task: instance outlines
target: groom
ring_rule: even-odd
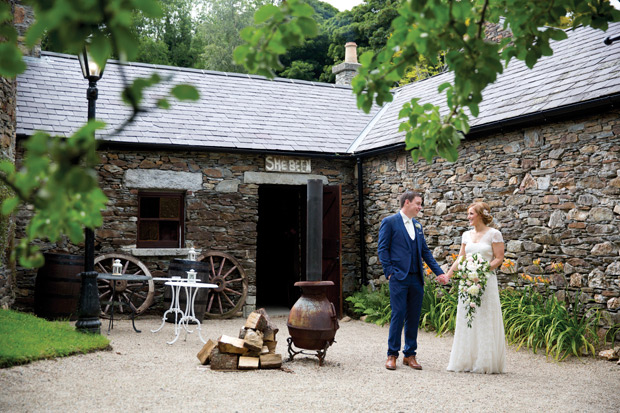
[[[414,219],[422,209],[422,196],[419,192],[405,191],[400,198],[401,211],[382,220],[379,231],[378,255],[389,283],[391,307],[392,312],[389,332],[386,368],[390,370],[396,369],[396,362],[401,346],[401,336],[404,323],[405,339],[403,364],[408,365],[414,369],[421,370],[422,366],[416,361],[418,327],[421,311],[424,289],[424,281],[423,262],[425,262],[438,277],[439,282],[443,283],[447,282],[443,270],[439,267],[426,243],[421,225]]]

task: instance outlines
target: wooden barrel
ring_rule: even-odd
[[[65,319],[76,320],[78,316],[78,305],[80,293],[81,280],[79,273],[84,272],[84,256],[54,253],[44,253],[45,264],[38,270],[35,283],[35,298],[34,309],[37,316],[49,319]]]
[[[185,260],[181,259],[175,259],[169,264],[168,277],[178,276],[183,279],[187,279],[187,272],[192,269],[197,272],[196,278],[201,280],[200,283],[207,283],[210,269],[210,264],[206,262]],[[206,310],[209,288],[199,288],[194,301],[194,312],[197,319],[202,321]],[[164,295],[164,305],[165,309],[170,308],[172,293],[170,286],[165,286]],[[182,286],[179,292],[179,300],[180,308],[185,312],[186,304],[186,294],[185,290]],[[169,313],[166,317],[166,322],[175,323],[175,314]]]

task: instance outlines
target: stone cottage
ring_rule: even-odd
[[[552,45],[555,55],[543,58],[532,71],[515,60],[485,92],[479,118],[472,119],[470,132],[463,140],[456,163],[435,159],[432,164],[414,163],[404,149],[404,135],[398,131],[398,113],[403,103],[415,97],[443,106],[444,100],[436,88],[453,76],[448,72],[394,90],[394,101],[367,114],[358,111],[349,85],[337,85],[133,63],[125,65],[110,61],[98,86],[97,117],[107,122],[110,130],[121,123],[128,113],[119,100],[121,69],[130,78],[158,72],[172,83],[191,83],[201,94],[199,103],[174,103],[170,110],[155,109],[153,103],[163,92],[164,85],[148,93],[150,109],[117,136],[101,134],[99,175],[102,187],[110,200],[103,226],[96,231],[96,254],[122,253],[144,262],[153,276],[165,275],[172,259],[185,257],[192,245],[205,257],[213,251],[229,254],[242,265],[249,283],[245,311],[258,306],[291,306],[299,294],[292,283],[304,279],[305,185],[308,179],[321,179],[325,185],[324,278],[336,282],[330,297],[342,314],[344,297],[383,275],[376,251],[380,219],[397,210],[397,195],[407,188],[424,191],[425,208],[421,217],[429,244],[440,264],[447,265],[460,246],[460,234],[467,228],[466,207],[477,199],[490,203],[496,224],[506,239],[507,257],[516,262],[516,274],[504,274],[499,280],[504,286],[517,281],[518,273],[543,274],[553,278],[552,288],[559,295],[573,294],[578,288],[587,304],[608,310],[608,322],[620,320],[620,44],[604,45],[605,37],[620,33],[618,22],[605,33],[587,28],[566,31],[569,39]],[[38,129],[67,136],[86,120],[85,82],[76,57],[43,52],[40,57],[27,58],[28,70],[17,79],[17,138],[18,144]],[[17,307],[32,304],[34,272],[17,268]],[[83,247],[63,243],[44,247],[80,254]],[[357,64],[350,60],[338,68],[346,79]],[[562,262],[563,271],[553,270],[552,264]],[[17,238],[24,225],[18,218]]]

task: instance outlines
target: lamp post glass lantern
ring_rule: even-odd
[[[90,43],[87,43],[81,52],[78,56],[82,72],[84,78],[89,80],[93,79],[95,82],[102,77],[105,66],[105,61],[102,66],[95,62],[90,52]]]
[[[79,315],[76,324],[76,329],[82,331],[100,334],[100,329],[101,323],[99,319],[100,307],[97,284],[97,277],[98,273],[94,271],[94,231],[89,228],[85,228],[85,240],[84,267],[85,271],[81,275],[81,288],[78,313]],[[88,121],[95,119],[96,113],[96,102],[98,95],[96,83],[102,77],[105,62],[101,65],[95,62],[89,50],[90,44],[87,40],[86,45],[78,56],[83,76],[89,83],[86,96],[88,101]]]

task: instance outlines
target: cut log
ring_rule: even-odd
[[[261,353],[261,351],[248,351],[248,352],[244,354],[244,356],[251,357],[259,357]]]
[[[249,370],[258,369],[259,367],[259,358],[257,357],[240,356],[239,358],[238,365],[238,369],[241,370]]]
[[[223,335],[218,339],[218,347],[221,353],[238,354],[242,354],[240,355],[246,354],[247,350],[244,346],[244,341],[245,340],[229,336]]]
[[[261,355],[266,354],[270,353],[269,352],[269,348],[265,345],[264,345],[261,350]]]
[[[260,369],[274,369],[282,367],[282,354],[266,354],[260,356]]]
[[[211,353],[210,361],[211,369],[214,370],[238,370],[238,360],[239,356],[235,354],[230,354],[222,353],[216,346]]]
[[[249,331],[244,327],[243,326],[240,330],[238,338],[239,337],[240,339],[244,339],[247,331]]]
[[[267,326],[265,327],[275,331],[276,334],[279,330],[277,326],[273,323],[271,321],[269,316],[264,308],[260,308],[256,310],[256,312],[262,314],[266,320],[267,322]]]
[[[276,327],[276,329],[270,328],[269,326],[265,328],[263,332],[263,339],[269,341],[276,341],[276,334],[278,330]]]
[[[275,341],[268,341],[264,340],[264,345],[266,345],[268,347],[269,353],[275,353],[277,342]]]
[[[251,329],[261,331],[267,326],[267,321],[263,315],[263,314],[253,311],[248,317],[244,326],[247,329]]]
[[[256,352],[260,352],[263,346],[263,342],[262,333],[249,329],[247,329],[245,335],[244,340],[243,338],[245,349],[246,347],[249,351]]]
[[[198,359],[199,359],[201,364],[204,365],[208,364],[209,362],[212,350],[217,346],[217,343],[210,339],[209,339],[205,345],[202,348],[197,355]]]

